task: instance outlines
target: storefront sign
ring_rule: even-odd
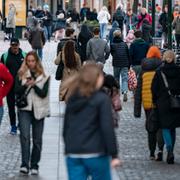
[[[26,0],[6,0],[5,3],[5,11],[6,17],[7,17],[9,9],[9,4],[12,3],[15,5],[16,9],[16,26],[26,26]]]

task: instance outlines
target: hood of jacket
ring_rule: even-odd
[[[133,43],[143,44],[146,43],[142,38],[136,38]]]
[[[142,66],[142,70],[145,71],[155,71],[162,63],[163,62],[159,59],[155,58],[146,58],[144,59],[143,60],[141,66]]]
[[[116,21],[114,21],[112,25],[112,28],[119,28],[119,23]]]

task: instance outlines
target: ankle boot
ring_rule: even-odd
[[[170,164],[174,164],[174,155],[172,151],[168,151],[167,158],[167,163]]]

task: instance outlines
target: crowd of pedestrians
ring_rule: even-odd
[[[133,89],[127,89],[131,86],[129,71],[134,72],[134,79],[139,83],[133,88],[134,116],[138,119],[141,115],[141,106],[142,104],[145,112],[145,125],[146,126],[150,160],[163,161],[163,156],[164,144],[166,145],[167,151],[167,164],[174,164],[174,149],[176,133],[176,128],[180,126],[180,85],[180,68],[176,63],[176,56],[174,52],[170,50],[165,51],[162,55],[161,48],[152,44],[151,28],[152,20],[151,15],[142,7],[138,15],[133,14],[132,9],[128,9],[126,14],[122,9],[122,7],[118,7],[112,18],[105,6],[97,14],[95,10],[92,11],[84,5],[79,14],[75,9],[66,13],[62,9],[56,12],[57,19],[54,27],[55,37],[55,41],[58,41],[57,48],[57,53],[54,62],[57,66],[56,76],[56,80],[61,80],[59,91],[59,101],[65,101],[66,107],[64,118],[63,136],[65,147],[66,162],[69,180],[93,178],[92,180],[98,179],[103,180],[111,180],[110,167],[117,167],[122,163],[118,157],[118,148],[114,128],[118,127],[120,117],[118,112],[122,109],[121,100],[121,94],[123,94],[123,101],[128,102],[128,91]],[[49,11],[48,7],[45,6],[43,11],[40,7],[35,11],[30,9],[28,15],[27,38],[32,47],[32,51],[25,53],[20,47],[20,43],[18,39],[12,37],[10,41],[10,48],[1,56],[0,71],[0,123],[1,123],[3,112],[3,105],[2,100],[6,95],[11,128],[10,133],[14,136],[17,132],[18,127],[20,131],[21,156],[21,162],[20,172],[27,175],[31,169],[31,174],[38,175],[39,164],[42,148],[42,143],[44,120],[49,114],[49,92],[50,76],[46,74],[42,65],[43,55],[43,47],[47,41],[51,41],[52,31],[52,16]],[[163,14],[159,13],[160,7],[156,6],[159,19],[157,23],[157,35],[163,34],[166,46],[168,20],[167,17],[167,6],[165,6]],[[175,29],[177,49],[179,48],[180,14],[180,9],[172,23]],[[92,20],[93,18],[99,23],[99,27],[95,27],[92,32],[86,23],[83,23],[79,32],[78,25],[80,21]],[[103,67],[110,55],[112,56],[113,75],[107,74],[103,71]],[[109,33],[109,39],[106,39],[107,31],[107,26],[111,18],[113,22],[112,27]],[[30,138],[30,131],[32,125],[32,138],[33,144],[31,153]],[[158,144],[158,152],[156,157],[156,144]],[[128,36],[124,38],[125,31]],[[17,117],[15,107],[17,105]],[[18,124],[15,118],[18,117]]]

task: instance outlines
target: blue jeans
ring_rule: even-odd
[[[101,23],[100,26],[100,37],[103,39],[107,38],[106,37],[107,24],[105,23]]]
[[[114,76],[116,80],[116,81],[120,83],[120,76],[121,78],[122,85],[120,86],[121,88],[121,92],[123,93],[127,93],[128,91],[128,68],[126,67],[122,68],[118,67],[113,67],[114,72]]]
[[[44,26],[44,30],[46,39],[47,40],[51,41],[50,40],[52,32],[52,26]]]
[[[43,49],[42,48],[40,49],[33,49],[35,52],[36,50],[36,52],[41,60],[42,60],[43,56]]]
[[[38,120],[36,120],[32,111],[26,111],[20,110],[18,113],[19,122],[20,134],[20,139],[22,158],[22,162],[21,167],[25,167],[29,168],[29,163],[32,169],[38,169],[38,164],[40,160],[42,147],[42,139],[44,124],[44,119]],[[30,136],[31,124],[32,126],[32,136],[33,142],[32,153],[29,151],[31,151],[30,148]]]
[[[67,157],[66,160],[67,167],[69,180],[87,180],[88,176],[92,177],[92,180],[111,180],[110,165],[110,158],[107,156],[100,156],[102,157],[90,158],[75,158]]]
[[[164,129],[162,130],[163,134],[164,141],[166,145],[167,151],[169,151],[173,152],[176,139],[176,130],[174,129]]]
[[[2,121],[3,115],[3,106],[0,106],[0,126]]]

